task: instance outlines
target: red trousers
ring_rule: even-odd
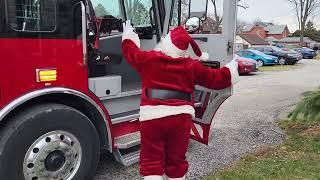
[[[189,142],[191,126],[191,115],[185,114],[181,114],[179,115],[171,116],[163,118],[146,121],[140,123],[141,142],[140,163],[140,174],[143,176],[157,175],[161,175],[165,174],[171,178],[180,178],[184,176],[187,172],[189,166],[185,155],[186,154]]]

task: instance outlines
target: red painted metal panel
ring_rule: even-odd
[[[0,102],[0,108],[12,101],[14,99],[28,92],[43,88],[47,86],[59,86],[66,87],[86,93],[88,93],[88,78],[87,67],[83,66],[82,40],[46,39],[0,39],[1,69],[0,73],[1,91],[2,94]],[[45,68],[57,68],[57,81],[53,82],[49,84],[36,82],[36,69],[42,69]]]
[[[110,116],[105,108],[98,98],[88,90],[88,67],[83,65],[83,51],[82,40],[66,39],[6,39],[0,38],[1,69],[0,74],[0,109],[15,99],[29,92],[48,87],[65,87],[79,91],[87,95],[97,103],[107,116],[107,123],[112,133],[112,128]],[[48,83],[36,83],[36,69],[45,69],[47,68],[53,68],[57,69],[57,81]],[[111,133],[112,141],[113,139],[113,134]]]

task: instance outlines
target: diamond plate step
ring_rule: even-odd
[[[140,134],[140,132],[134,132],[136,133],[131,133],[124,136],[119,137],[115,138],[115,146],[119,149],[126,149],[139,145],[141,141]]]
[[[122,153],[118,149],[113,152],[113,153],[116,160],[125,166],[130,166],[138,162],[139,162],[140,154],[140,150],[135,151],[125,154],[120,154]]]

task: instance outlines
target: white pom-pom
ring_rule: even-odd
[[[209,54],[206,52],[202,52],[202,55],[198,58],[202,61],[208,61],[209,59]]]

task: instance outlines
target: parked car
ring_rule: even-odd
[[[295,48],[294,50],[297,52],[301,53],[304,59],[312,59],[317,56],[316,50],[315,52],[314,50],[307,48]]]
[[[258,47],[254,47],[254,49],[264,53],[270,55],[278,57],[279,61],[277,62],[282,65],[289,64],[295,64],[299,61],[300,55],[297,53],[289,52],[285,51],[278,47],[274,46],[260,46]]]
[[[254,60],[257,61],[257,67],[260,67],[266,65],[274,65],[278,63],[278,58],[274,56],[268,55],[265,54],[259,51],[251,49],[247,49],[249,50],[241,50],[236,52],[236,54],[242,57],[249,58]]]
[[[256,72],[257,70],[257,61],[253,60],[248,58],[242,57],[236,54],[235,57],[235,59],[238,63],[238,70],[239,74],[250,74],[252,72]]]
[[[297,53],[297,55],[299,59],[298,61],[302,60],[303,58],[302,54],[298,52],[288,48],[283,48],[281,49],[287,52],[293,53]]]

